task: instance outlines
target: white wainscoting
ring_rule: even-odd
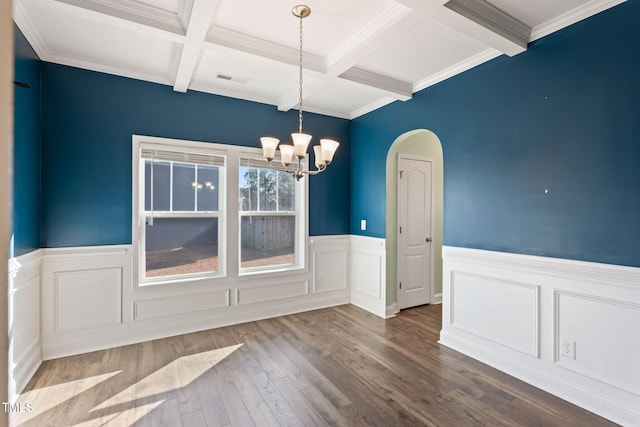
[[[15,402],[16,397],[25,387],[42,362],[42,357],[40,331],[40,260],[42,256],[42,251],[38,250],[9,260],[9,273],[8,282],[9,296],[8,300],[9,330],[9,402]]]
[[[250,274],[234,278],[201,280],[188,283],[138,286],[134,282],[134,256],[131,245],[51,249],[44,250],[42,265],[42,354],[44,360],[158,338],[325,307],[349,303],[349,266],[350,236],[314,236],[309,239],[309,269],[258,275]]]
[[[134,255],[130,245],[43,249],[9,261],[10,298],[12,318],[11,341],[12,378],[14,394],[21,391],[43,360],[66,356],[179,334],[347,303],[351,302],[381,317],[386,315],[385,260],[385,239],[346,235],[310,237],[308,247],[309,269],[260,275],[253,274],[221,280],[194,281],[186,283],[137,287],[134,282]]]
[[[443,251],[443,325],[440,343],[473,357],[547,391],[623,425],[640,425],[640,306],[640,269],[628,267],[452,247],[445,247]],[[575,358],[567,357],[561,352],[565,346],[575,347]]]
[[[385,239],[351,235],[351,258],[350,262],[351,274],[351,303],[383,318],[387,318],[386,295],[386,258]]]
[[[8,373],[9,379],[9,402],[15,402],[16,397],[24,388],[42,362],[40,327],[40,275],[42,251],[38,250],[9,260],[8,297],[9,353],[8,357],[9,365]]]

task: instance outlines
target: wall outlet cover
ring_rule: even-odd
[[[560,356],[571,359],[575,360],[575,353],[576,345],[575,341],[566,340],[562,340],[560,347]]]

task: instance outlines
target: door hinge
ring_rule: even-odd
[[[402,282],[399,282],[399,288],[402,289]]]
[[[399,230],[400,235],[402,232],[402,228],[400,225]]]
[[[403,173],[403,172],[401,169],[399,172],[399,178],[402,179]]]

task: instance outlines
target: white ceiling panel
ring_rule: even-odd
[[[380,13],[385,5],[394,1],[388,0],[310,0],[305,3],[311,8],[311,15],[304,19],[304,42],[305,50],[314,54],[327,56]],[[299,20],[291,12],[293,6],[300,3],[282,0],[257,1],[253,0],[229,0],[222,1],[216,14],[215,25],[230,29],[281,45],[298,48]]]
[[[298,105],[298,20],[290,13],[296,2],[278,0],[13,0],[14,20],[42,60],[170,85],[177,92],[196,90],[275,105],[283,112]],[[516,55],[526,51],[529,42],[614,6],[624,0],[487,0],[307,0],[312,15],[304,20],[304,110],[340,117],[353,118],[396,100],[409,100],[414,92],[503,54]],[[219,73],[231,79],[218,78]]]
[[[485,50],[487,46],[431,19],[425,18],[395,38],[389,41],[376,52],[364,60],[360,62],[359,66],[365,69],[406,81],[415,83],[426,77],[434,75],[465,60]]]
[[[384,92],[342,79],[334,79],[324,85],[321,90],[318,90],[307,96],[303,104],[308,110],[322,113],[333,112],[333,115],[347,118],[351,117],[353,112],[377,102],[382,99],[387,99]],[[340,108],[336,109],[336,100],[340,99]]]
[[[292,85],[297,82],[298,69],[293,66],[222,47],[213,47],[203,51],[193,76],[192,85],[201,89],[212,88],[212,91],[237,92],[237,97],[262,101],[272,99],[276,99]],[[223,77],[231,77],[231,80],[227,80]],[[222,78],[217,76],[222,74]]]
[[[154,76],[161,80],[168,80],[168,69],[172,55],[173,43],[167,40],[162,40],[108,23],[97,24],[93,21],[74,14],[64,13],[64,9],[56,8],[39,8],[30,2],[26,7],[32,25],[38,28],[46,55],[45,59],[73,66],[88,66],[93,65],[92,69],[100,70],[138,78],[144,78]]]

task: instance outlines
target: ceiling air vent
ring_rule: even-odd
[[[243,84],[248,82],[248,80],[250,79],[241,77],[228,75],[229,74],[217,73],[216,76],[219,79],[230,81]]]

